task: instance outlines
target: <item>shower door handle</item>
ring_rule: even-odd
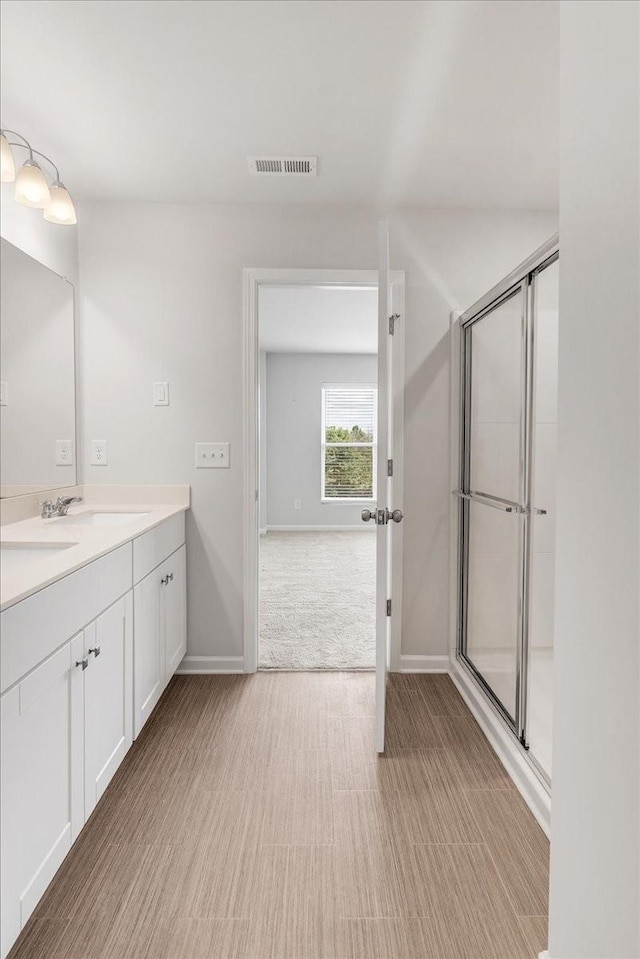
[[[450,492],[461,499],[479,503],[479,504],[513,514],[525,514],[528,512],[527,508],[515,502],[496,497],[477,491],[472,491],[466,492],[460,489],[455,489]]]

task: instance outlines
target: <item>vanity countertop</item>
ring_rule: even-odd
[[[0,527],[0,545],[4,546],[0,563],[0,611],[7,608],[150,530],[176,514],[187,511],[190,505],[190,486],[156,487],[96,487],[78,487],[83,502],[71,506],[66,517],[46,519],[32,515]],[[113,514],[139,514],[113,525],[109,521]],[[91,514],[100,514],[99,526],[87,522]],[[22,559],[19,563],[12,562],[12,554]],[[51,497],[56,499],[57,489]]]

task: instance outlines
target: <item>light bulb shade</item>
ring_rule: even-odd
[[[65,225],[75,225],[77,221],[74,205],[68,192],[64,186],[60,181],[56,181],[49,189],[51,199],[44,211],[44,219],[50,222]]]
[[[51,198],[49,188],[45,176],[36,161],[30,159],[26,161],[20,169],[16,179],[14,196],[17,201],[30,208],[43,209],[49,204]]]
[[[15,164],[10,144],[4,135],[0,135],[0,178],[2,182],[13,182],[15,179]]]

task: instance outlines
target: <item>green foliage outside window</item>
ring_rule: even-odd
[[[325,437],[327,444],[340,444],[335,446],[327,445],[325,449],[325,498],[364,498],[369,499],[373,497],[373,446],[353,446],[345,444],[373,443],[373,435],[356,424],[350,428],[326,426]]]

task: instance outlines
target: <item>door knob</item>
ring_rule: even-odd
[[[390,517],[392,521],[396,523],[400,523],[403,519],[403,512],[397,508],[390,512]]]
[[[361,518],[363,522],[368,522],[372,520],[376,523],[376,511],[368,509],[363,509],[361,513]]]

